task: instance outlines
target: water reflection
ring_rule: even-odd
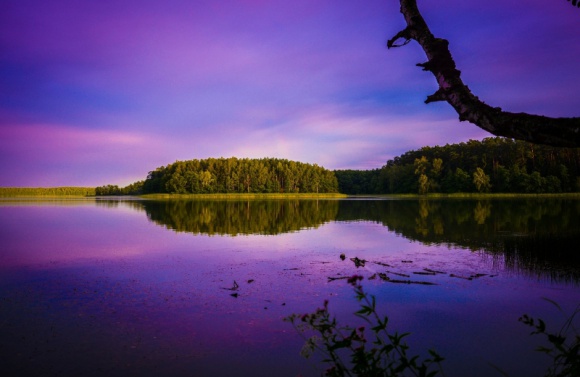
[[[0,203],[0,350],[8,375],[134,375],[275,376],[321,375],[297,354],[303,342],[281,319],[289,314],[310,312],[327,298],[339,318],[348,318],[357,306],[345,279],[328,279],[363,274],[369,293],[376,294],[379,310],[389,316],[395,329],[412,333],[410,344],[420,350],[434,348],[447,358],[445,369],[448,376],[492,376],[491,362],[512,376],[531,375],[548,366],[530,351],[538,344],[530,342],[528,329],[516,324],[523,312],[535,315],[558,327],[561,312],[546,312],[542,296],[558,302],[568,314],[580,301],[574,257],[562,242],[577,244],[579,201],[512,200],[480,201],[461,200],[433,201],[344,200],[306,201],[150,201],[121,199],[95,200],[25,203]],[[401,279],[429,281],[437,285],[397,284],[370,277],[387,272],[393,280],[406,273]],[[366,266],[355,267],[353,256],[367,260]],[[237,298],[230,295],[234,280],[239,286]],[[546,278],[530,279],[514,269]],[[427,268],[446,273],[419,275]],[[228,236],[259,233],[279,236]],[[464,278],[480,272],[481,278]],[[489,263],[498,260],[498,268]]]
[[[351,221],[356,220],[370,220],[381,224],[400,235],[427,245],[438,244],[468,248],[474,251],[482,251],[492,255],[508,269],[535,274],[559,281],[580,281],[580,256],[571,245],[577,245],[580,241],[580,201],[559,199],[528,199],[526,200],[433,200],[377,201],[370,207],[356,201],[344,202],[340,208],[338,219]]]
[[[177,231],[197,234],[220,235],[258,234],[271,235],[295,231],[306,228],[314,228],[331,221],[371,221],[384,225],[397,234],[426,245],[442,245],[455,246],[488,253],[512,270],[536,274],[560,281],[579,281],[580,257],[570,246],[580,242],[580,201],[561,199],[521,199],[517,200],[298,200],[242,201],[135,201],[126,203],[132,208],[146,211],[148,218],[155,223]]]
[[[336,218],[338,210],[339,202],[334,200],[294,200],[272,201],[153,201],[135,202],[136,205],[142,205],[151,221],[179,232],[188,232],[196,234],[221,235],[257,234],[270,235],[285,233],[307,228],[315,228]]]

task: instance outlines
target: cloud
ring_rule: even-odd
[[[257,158],[266,157],[275,157],[319,164],[330,169],[371,169],[380,168],[390,159],[409,150],[428,145],[440,145],[448,143],[465,141],[470,138],[479,139],[490,135],[470,124],[459,124],[456,117],[442,116],[435,118],[431,115],[425,115],[421,118],[410,118],[404,115],[392,115],[387,111],[365,114],[331,105],[294,114],[291,118],[260,128],[248,128],[236,135],[234,144],[226,140],[215,146],[215,150],[220,150],[223,156],[236,156]],[[244,128],[240,124],[234,124],[231,132]],[[224,155],[224,151],[230,152]]]
[[[118,179],[120,174],[130,174],[129,180],[135,176],[134,168],[155,159],[159,154],[159,138],[148,135],[131,132],[111,130],[96,130],[77,128],[66,125],[44,124],[3,124],[0,128],[0,142],[1,158],[4,162],[7,172],[0,179],[0,186],[17,185],[44,185],[53,186],[64,185],[93,186],[109,183],[108,179]]]
[[[343,0],[295,1],[144,1],[100,2],[12,0],[0,17],[0,137],[0,160],[11,173],[0,178],[0,185],[125,184],[145,177],[148,171],[176,160],[213,157],[278,157],[319,164],[332,169],[376,168],[406,150],[488,136],[473,125],[458,123],[456,114],[445,104],[423,105],[424,98],[437,88],[432,76],[414,66],[426,58],[417,44],[386,51],[385,42],[405,25],[396,3],[374,0],[363,4]],[[580,34],[569,32],[577,22],[578,12],[571,12],[568,4],[548,5],[542,0],[528,1],[524,7],[503,1],[480,3],[451,0],[443,5],[424,1],[420,5],[435,35],[448,39],[465,81],[483,101],[514,111],[526,111],[558,116],[577,115],[577,89],[580,84],[580,71],[576,70]]]

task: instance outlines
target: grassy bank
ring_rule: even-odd
[[[347,197],[356,198],[374,198],[397,199],[441,199],[450,198],[463,199],[461,198],[470,199],[507,199],[512,198],[516,199],[521,198],[580,198],[580,193],[547,193],[537,194],[515,193],[451,193],[447,194],[439,193],[429,193],[427,194],[387,194],[365,195],[350,195]]]
[[[346,198],[348,195],[336,193],[322,193],[318,194],[314,193],[224,193],[220,194],[151,194],[141,195],[140,197],[144,199],[218,199],[223,200],[234,199],[238,200],[239,199],[318,199],[341,198]]]
[[[349,195],[337,193],[230,193],[204,194],[172,194],[160,193],[140,195],[140,198],[153,200],[162,199],[215,199],[222,200],[233,199],[237,200],[242,199],[323,199],[360,198],[405,199],[441,199],[450,198],[459,199],[463,198],[468,199],[537,198],[580,198],[580,193],[555,193],[535,194],[513,193],[456,193],[444,194],[440,193],[418,194],[373,194]],[[39,187],[35,188],[21,187],[0,187],[0,198],[39,197],[95,197],[95,187]]]
[[[0,197],[78,197],[95,196],[95,187],[47,187],[49,188],[38,187],[34,188],[30,187],[0,187]]]

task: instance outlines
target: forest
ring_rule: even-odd
[[[199,160],[178,161],[149,172],[147,179],[122,188],[114,185],[108,185],[95,188],[96,195],[129,195],[153,193],[203,194],[212,193],[306,193],[383,194],[472,193],[556,193],[580,192],[580,148],[563,148],[540,145],[499,137],[494,137],[443,146],[425,147],[407,152],[388,161],[382,168],[370,170],[328,170],[317,165],[273,158],[254,159],[242,158],[211,158]]]
[[[229,157],[231,158],[211,158],[199,160],[178,161],[150,172],[146,180],[122,188],[112,185],[102,186],[96,188],[97,195],[112,195],[162,193],[190,194],[230,193],[338,193],[338,184],[335,174],[331,171],[314,164],[303,163],[284,159],[269,158],[255,159]]]
[[[390,160],[380,169],[362,171],[352,170],[336,170],[340,193],[349,194],[460,193],[555,193],[580,191],[580,148],[562,148],[533,144],[508,138],[494,137],[480,141],[472,140],[463,143],[423,148],[407,152]]]

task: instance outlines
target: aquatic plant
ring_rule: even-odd
[[[410,375],[420,377],[435,376],[439,373],[444,374],[440,363],[445,359],[433,350],[427,350],[430,356],[422,361],[418,355],[409,355],[409,347],[404,340],[410,333],[391,332],[388,328],[389,317],[381,317],[377,312],[375,296],[366,294],[361,283],[363,276],[355,275],[348,278],[348,283],[353,286],[356,298],[360,303],[360,309],[354,314],[369,324],[372,335],[368,338],[365,326],[356,327],[339,324],[336,317],[331,316],[328,307],[329,302],[325,299],[323,307],[312,313],[300,315],[294,314],[283,319],[291,324],[303,336],[306,342],[301,352],[304,357],[308,358],[318,351],[324,356],[322,362],[329,365],[322,375],[334,377],[355,376],[372,377],[376,376],[391,377]],[[567,316],[559,331],[549,332],[544,321],[525,314],[519,318],[520,322],[535,329],[530,334],[544,336],[549,346],[539,346],[536,350],[549,356],[553,361],[544,374],[545,377],[580,377],[580,334],[574,326],[575,318],[580,312],[580,304],[573,313]],[[545,299],[563,313],[562,308],[554,301]],[[496,367],[498,372],[507,376],[502,370]],[[305,333],[315,333],[308,338]]]
[[[544,353],[552,359],[552,364],[546,372],[545,377],[575,377],[580,376],[580,335],[573,325],[574,319],[580,311],[579,305],[574,312],[567,317],[560,329],[556,332],[549,332],[545,323],[542,319],[535,319],[525,314],[519,318],[520,322],[533,328],[531,335],[537,335],[544,336],[549,344],[549,346],[538,346],[537,351]],[[547,299],[546,300],[554,305],[559,311],[563,312],[562,308],[554,301]]]
[[[409,347],[405,341],[408,333],[391,332],[388,328],[389,318],[380,316],[377,311],[375,297],[366,293],[361,284],[362,276],[354,275],[348,279],[348,283],[353,286],[356,298],[360,303],[360,309],[354,314],[369,324],[371,334],[369,338],[365,326],[354,327],[340,325],[334,316],[333,318],[328,309],[328,301],[313,313],[300,315],[294,314],[284,319],[292,324],[296,330],[303,334],[306,341],[301,354],[308,358],[316,351],[321,352],[324,356],[323,362],[329,365],[323,375],[332,377],[357,376],[371,377],[376,376],[397,376],[410,375],[420,377],[436,376],[441,371],[441,363],[444,359],[433,350],[428,350],[430,357],[420,361],[419,355],[408,355]],[[306,337],[305,333],[315,333],[311,337]]]

